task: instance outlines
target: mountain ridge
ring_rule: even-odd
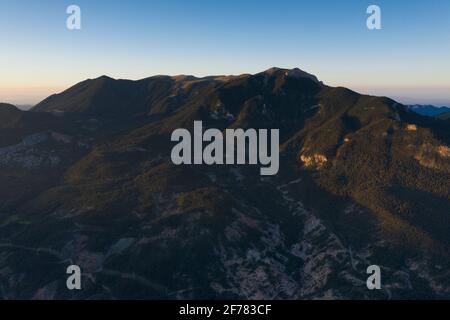
[[[78,83],[58,94],[54,94],[40,102],[31,109],[31,111],[64,112],[76,112],[94,114],[98,114],[99,109],[105,113],[109,111],[121,113],[117,104],[124,105],[123,109],[127,109],[132,112],[145,110],[154,99],[151,90],[153,89],[152,84],[157,83],[159,87],[163,86],[166,90],[160,94],[170,95],[176,94],[170,90],[180,90],[180,84],[210,81],[215,81],[223,83],[232,80],[254,76],[249,74],[242,74],[240,75],[223,75],[215,76],[197,77],[189,75],[180,75],[174,76],[158,75],[137,80],[117,79],[104,75],[94,79],[87,79]],[[318,82],[316,77],[297,68],[291,69],[283,69],[274,67],[255,75],[272,75],[308,78]],[[139,104],[141,108],[131,108],[129,103],[125,102],[127,99]],[[108,91],[110,96],[105,97],[103,91]],[[109,110],[103,105],[112,104]],[[139,99],[133,101],[137,95]],[[117,103],[116,99],[119,99],[121,103]],[[121,92],[123,90],[130,92]]]
[[[415,104],[417,105],[408,105],[408,107],[417,113],[422,115],[429,116],[437,117],[441,114],[450,112],[450,108],[445,106],[437,107],[439,106],[429,105],[419,105]]]

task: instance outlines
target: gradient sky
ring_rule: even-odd
[[[224,1],[202,0],[129,0],[125,1],[89,0],[0,0],[0,100],[17,104],[33,104],[52,93],[58,92],[82,80],[106,74],[116,78],[138,79],[158,74],[190,74],[197,75],[255,73],[273,66],[289,68],[298,67],[316,75],[327,84],[345,86],[361,92],[394,97],[404,103],[417,103],[450,104],[450,0],[390,0],[382,1],[348,0],[344,1],[328,0],[303,1],[299,0],[230,0]],[[82,11],[82,31],[70,31],[66,29],[66,7],[71,4],[78,4]],[[382,10],[382,30],[369,31],[366,26],[366,10],[369,4],[378,4]]]

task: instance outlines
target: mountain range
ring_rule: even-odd
[[[442,106],[443,107],[439,107],[432,105],[409,105],[408,107],[412,110],[419,114],[427,116],[435,116],[435,117],[443,114],[450,113],[450,108]]]
[[[21,111],[12,105],[0,104],[0,298],[7,299],[407,299],[450,298],[450,124],[448,120],[422,116],[390,98],[362,95],[342,87],[328,87],[314,76],[299,69],[273,68],[253,75],[196,77],[190,76],[156,76],[136,81],[112,79],[106,76],[87,80],[44,100],[29,111]],[[274,177],[261,177],[255,166],[175,166],[170,162],[171,134],[177,127],[192,130],[195,120],[202,120],[204,128],[275,128],[280,130],[280,172]],[[66,287],[66,266],[77,264],[83,270],[82,291],[69,291]],[[382,271],[382,289],[370,291],[366,288],[367,268],[378,264]]]

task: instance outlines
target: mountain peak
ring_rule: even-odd
[[[302,70],[298,68],[294,68],[294,69],[289,70],[286,72],[286,76],[296,78],[307,78],[312,80],[316,82],[320,82],[319,81],[316,76],[313,75]]]
[[[306,78],[318,83],[319,81],[317,77],[309,73],[298,68],[288,69],[281,68],[277,67],[272,67],[261,73],[271,76],[275,76],[279,75],[281,76],[290,77],[298,79],[302,78]]]
[[[106,75],[102,75],[96,78],[90,80],[115,80],[115,79]]]

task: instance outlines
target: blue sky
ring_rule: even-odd
[[[382,1],[348,0],[344,1],[326,0],[305,1],[295,0],[264,1],[260,0],[221,1],[205,0],[70,0],[0,0],[0,100],[15,103],[35,103],[49,94],[60,91],[77,82],[105,74],[117,78],[138,79],[157,74],[190,74],[197,75],[255,73],[273,66],[290,68],[297,67],[316,75],[327,84],[346,86],[361,92],[394,97],[403,102],[450,104],[450,0],[396,0]],[[82,14],[82,29],[78,31],[66,30],[66,7],[71,4],[80,5]],[[382,12],[382,30],[369,31],[366,26],[366,9],[371,4],[380,5]]]

